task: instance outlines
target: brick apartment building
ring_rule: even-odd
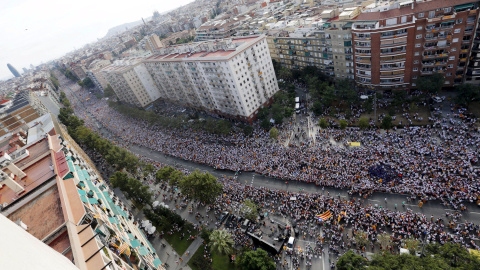
[[[476,56],[476,52],[471,59],[472,46],[478,22],[478,3],[471,0],[437,0],[433,1],[423,2],[410,1],[386,7],[387,10],[363,13],[358,16],[352,27],[352,31],[355,74],[355,80],[358,85],[379,89],[404,89],[415,88],[417,80],[422,76],[427,76],[437,72],[445,75],[445,87],[452,86],[464,82],[469,60],[474,63]],[[466,79],[480,79],[480,77],[473,76],[473,70]]]

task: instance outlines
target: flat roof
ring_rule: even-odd
[[[46,237],[52,232],[64,223],[64,219],[61,207],[60,199],[57,187],[54,186],[41,194],[34,199],[28,202],[16,211],[7,217],[14,222],[20,219],[28,228],[28,232],[37,238],[41,240]]]

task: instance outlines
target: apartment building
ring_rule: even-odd
[[[378,89],[407,89],[416,87],[416,81],[422,76],[427,76],[436,72],[444,74],[446,87],[462,83],[466,74],[478,19],[478,3],[471,0],[438,0],[422,2],[410,1],[382,7],[382,11],[364,12],[358,16],[352,27],[355,69],[355,80],[357,84]],[[473,72],[476,61],[474,57],[471,61],[472,69],[469,78],[473,78]]]
[[[104,60],[98,59],[96,60],[95,60],[89,65],[89,69],[86,71],[86,75],[90,78],[97,88],[103,93],[105,88],[107,87],[108,83],[101,72],[99,71],[112,63],[108,60]]]
[[[17,242],[35,246],[52,259],[51,265],[41,260],[37,262],[36,268],[47,269],[71,269],[75,267],[79,269],[163,269],[155,250],[141,230],[135,224],[132,215],[103,180],[88,157],[50,115],[46,114],[27,123],[23,122],[0,138],[0,213],[11,221],[1,220],[0,224],[2,228],[13,224],[31,236],[23,234],[22,239],[17,239],[9,247],[22,254],[32,246],[18,247]],[[52,251],[65,258],[53,255]],[[25,265],[17,260],[17,265]],[[32,236],[40,241],[33,241]],[[43,250],[48,246],[48,251]]]
[[[221,115],[246,121],[250,121],[254,118],[260,107],[269,104],[273,95],[279,90],[265,36],[249,36],[238,38],[226,39],[219,41],[208,41],[169,47],[160,50],[158,54],[147,58],[144,62],[147,69],[152,76],[161,94],[162,98],[178,102],[199,109],[208,110]]]
[[[232,36],[236,32],[236,28],[241,25],[243,21],[251,17],[247,16],[241,16],[232,18],[228,15],[221,16],[222,17],[205,23],[196,29],[196,41],[217,40],[223,39]]]
[[[152,78],[143,63],[144,58],[140,57],[135,58],[131,58],[117,61],[111,65],[104,68],[101,71],[107,81],[112,87],[118,98],[122,101],[138,107],[146,108],[152,103],[160,97],[160,93]]]
[[[339,20],[338,18],[326,22],[320,27],[313,28],[307,33],[300,35],[293,33],[288,34],[280,32],[272,35],[267,38],[271,57],[283,66],[292,69],[301,69],[310,66],[315,66],[326,74],[339,79],[346,78],[353,79],[354,75],[353,60],[353,51],[351,33],[352,22]]]
[[[156,50],[160,48],[164,47],[163,43],[161,42],[159,37],[155,34],[153,34],[146,37],[145,38],[145,49],[151,51],[152,53]]]

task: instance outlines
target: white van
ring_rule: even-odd
[[[286,248],[287,251],[292,251],[294,246],[295,239],[294,237],[290,237],[287,243]]]
[[[296,97],[295,100],[296,103],[299,103],[300,101],[299,97]]]
[[[300,113],[300,104],[298,103],[296,103],[295,107],[295,111],[297,114]]]

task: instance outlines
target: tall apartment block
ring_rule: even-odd
[[[13,269],[30,264],[35,263],[34,269],[125,269],[129,270],[140,269],[164,269],[155,249],[151,244],[144,233],[135,223],[132,215],[127,208],[104,181],[89,158],[49,114],[36,117],[32,114],[25,113],[9,119],[2,119],[1,124],[8,127],[8,132],[0,136],[0,215],[7,217],[0,219],[0,231],[9,230],[7,237],[2,234],[2,241],[8,241],[16,234],[19,238],[8,244],[8,252],[1,251],[3,255],[12,254],[2,265],[4,269]],[[29,257],[28,262],[24,262],[26,253],[33,248],[38,248]],[[29,263],[41,255],[49,258],[50,262],[43,259]],[[13,225],[17,230],[11,229]]]
[[[252,120],[260,107],[271,102],[271,97],[279,90],[265,36],[251,36],[247,37],[227,39],[217,41],[207,41],[159,49],[159,54],[151,56],[144,61],[145,66],[153,78],[162,98],[182,103],[186,105],[204,110],[208,110],[221,115],[246,121]]]
[[[354,9],[341,16],[337,16],[326,21],[324,24],[305,32],[285,34],[281,32],[272,35],[268,37],[268,43],[271,57],[283,66],[292,69],[301,69],[307,66],[315,66],[326,74],[339,79],[345,78],[354,79],[353,55],[352,36],[351,32],[352,22],[350,19],[357,15],[358,9]]]
[[[104,77],[112,87],[118,98],[122,101],[143,108],[147,107],[160,97],[160,93],[142,61],[145,59],[138,56],[138,58],[133,58],[117,61],[113,64],[102,69],[102,73]]]
[[[466,78],[472,80],[476,59],[476,53],[471,56],[474,34],[478,21],[478,3],[471,0],[436,0],[424,2],[409,1],[386,7],[382,10],[362,13],[356,19],[352,27],[355,69],[355,80],[357,84],[378,89],[404,89],[415,88],[417,80],[422,76],[427,76],[436,72],[444,75],[446,87],[462,83],[466,74],[471,74]],[[470,72],[466,73],[469,66],[471,66]]]

